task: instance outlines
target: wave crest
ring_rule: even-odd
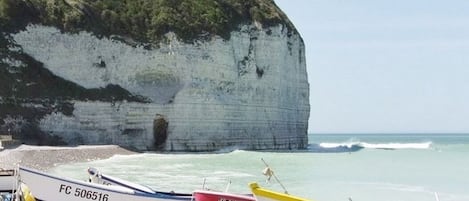
[[[348,142],[344,143],[320,143],[319,146],[323,148],[338,148],[342,147],[347,148],[358,147],[372,149],[392,149],[390,150],[399,149],[427,149],[431,148],[432,142],[412,143],[377,143],[357,142]]]

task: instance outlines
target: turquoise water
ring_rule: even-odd
[[[177,192],[187,192],[204,187],[218,190],[242,193],[250,192],[246,184],[254,181],[267,188],[279,191],[283,191],[280,185],[274,181],[267,182],[262,172],[265,167],[261,159],[262,158],[269,164],[290,194],[320,201],[332,200],[337,201],[347,201],[350,196],[355,201],[397,201],[401,200],[416,201],[435,200],[435,191],[441,201],[469,201],[469,135],[451,134],[428,135],[422,134],[326,135],[310,134],[310,150],[299,152],[258,152],[238,150],[226,153],[178,154],[147,153],[128,156],[117,156],[104,160],[81,163],[61,165],[50,171],[55,174],[85,180],[87,176],[85,170],[89,167],[96,167],[104,173],[149,186],[158,190],[173,190]]]

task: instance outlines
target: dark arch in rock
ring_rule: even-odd
[[[156,115],[153,122],[153,129],[154,141],[154,145],[157,150],[161,150],[164,149],[168,135],[167,131],[168,129],[168,122],[164,116],[160,114],[156,114]]]

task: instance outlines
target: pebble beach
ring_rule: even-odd
[[[137,153],[115,145],[80,146],[70,147],[35,146],[27,145],[21,145],[14,148],[8,148],[0,151],[0,169],[13,169],[19,165],[46,171],[58,165],[69,163],[91,161],[109,158],[115,155],[128,155]]]

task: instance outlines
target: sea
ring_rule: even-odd
[[[86,171],[88,167],[97,168],[101,173],[117,177],[140,184],[146,185],[158,191],[190,192],[197,189],[207,189],[237,193],[249,193],[248,183],[256,182],[262,187],[272,190],[282,192],[317,201],[469,201],[469,134],[309,134],[309,149],[299,151],[261,151],[227,150],[205,153],[155,153],[151,152],[132,155],[118,155],[102,160],[59,165],[49,171],[54,174],[84,180],[88,178]],[[275,175],[269,178],[262,173],[268,165]]]

